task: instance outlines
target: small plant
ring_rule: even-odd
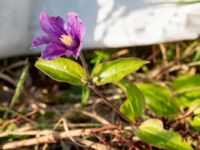
[[[200,96],[198,92],[199,90],[199,76],[190,76],[180,77],[171,84],[171,88],[169,88],[150,83],[138,83],[136,85],[129,81],[124,79],[125,76],[138,70],[144,65],[148,63],[147,61],[131,57],[118,59],[111,61],[105,61],[101,63],[101,59],[108,58],[105,54],[100,54],[98,58],[93,60],[94,66],[91,72],[89,71],[84,57],[81,51],[82,47],[83,37],[85,32],[85,28],[83,23],[77,14],[72,12],[68,13],[68,19],[66,22],[60,17],[48,16],[46,12],[42,11],[39,18],[41,28],[45,33],[46,35],[35,39],[32,44],[32,49],[42,45],[47,45],[42,52],[40,59],[36,61],[35,66],[41,71],[51,78],[59,82],[62,82],[77,86],[81,86],[83,88],[82,99],[82,104],[85,104],[90,93],[91,90],[98,95],[119,115],[130,124],[133,130],[132,133],[139,137],[141,140],[160,148],[174,150],[191,150],[192,148],[187,140],[183,140],[180,134],[170,130],[166,130],[163,123],[159,117],[167,118],[169,126],[173,125],[177,121],[187,118],[189,118],[190,125],[197,129],[199,126],[198,116],[192,117],[193,113],[190,113],[195,108],[194,114],[199,114],[199,100],[197,100]],[[111,83],[116,85],[123,90],[126,95],[126,101],[118,108],[113,105],[99,89],[99,87],[108,83]],[[156,115],[158,119],[153,119],[149,116],[144,117],[143,113],[145,109],[146,106],[150,110],[152,114]],[[76,59],[80,58],[82,65],[75,61],[68,58],[60,57],[63,56],[72,56]],[[185,107],[189,108],[189,113],[183,115],[183,117],[179,110],[186,108]],[[136,121],[140,119],[144,120],[139,126]],[[188,103],[195,100],[192,104]]]
[[[44,36],[35,38],[32,44],[32,48],[35,48],[44,44],[46,46],[42,52],[41,57],[36,63],[35,66],[40,70],[51,78],[57,81],[61,82],[65,82],[77,86],[81,86],[85,89],[83,91],[89,95],[88,89],[92,90],[102,98],[111,107],[122,117],[131,124],[137,118],[142,114],[145,102],[142,94],[137,87],[128,81],[122,79],[127,75],[134,72],[148,62],[146,61],[135,58],[123,58],[112,61],[109,61],[97,64],[95,66],[92,70],[92,73],[89,72],[84,57],[81,52],[82,46],[82,42],[85,30],[84,24],[83,23],[76,13],[72,12],[68,13],[68,19],[65,23],[62,18],[58,16],[56,17],[48,16],[46,12],[42,11],[39,18],[40,22],[41,29],[45,32]],[[115,106],[111,104],[98,88],[98,87],[108,83],[112,83],[117,85],[123,89],[127,95],[127,99],[123,105],[121,106],[120,111]],[[75,61],[70,59],[61,57],[63,55],[67,56],[71,55],[76,58],[80,57],[82,64],[82,66]]]

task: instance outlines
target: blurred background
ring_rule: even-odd
[[[176,41],[190,39],[194,39],[198,37],[200,33],[200,4],[196,3],[189,5],[184,5],[183,1],[157,0],[108,0],[110,1],[104,0],[61,0],[57,1],[39,0],[0,0],[0,58],[4,58],[12,56],[18,56],[23,54],[27,55],[28,54],[40,52],[40,49],[36,50],[30,50],[31,41],[36,36],[42,34],[39,26],[38,19],[39,14],[42,9],[45,9],[49,15],[59,15],[65,18],[68,11],[74,11],[78,13],[86,25],[86,34],[84,40],[84,48],[91,49],[91,48],[118,47],[122,47],[155,44],[162,42]]]

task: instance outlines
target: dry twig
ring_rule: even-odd
[[[108,124],[112,124],[110,122],[101,117],[96,114],[85,111],[81,111],[81,113],[92,118],[93,118],[104,125]]]
[[[99,132],[100,130],[102,134],[106,134],[107,133],[112,134],[116,135],[115,134],[119,133],[116,126],[111,128],[108,127],[100,129],[100,127],[97,131],[97,128],[81,129],[69,130],[67,133],[66,131],[62,132],[58,132],[50,130],[40,131],[30,131],[18,133],[14,132],[13,133],[9,133],[9,135],[43,135],[38,137],[23,140],[11,142],[5,144],[1,146],[1,149],[5,150],[10,149],[15,149],[23,147],[31,146],[36,145],[47,143],[55,143],[60,140],[65,139],[69,139],[69,137],[74,137],[90,136],[95,132]],[[99,144],[91,141],[87,143],[87,142],[85,144],[84,140],[80,140],[78,141],[87,146],[89,145],[88,143],[92,144],[89,146],[93,147],[91,146],[93,145],[94,148],[94,145],[99,146]],[[113,131],[108,131],[105,129],[113,129]],[[100,144],[103,148],[105,145]],[[89,140],[85,140],[87,141]]]

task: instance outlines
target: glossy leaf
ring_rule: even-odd
[[[192,148],[187,142],[183,140],[179,134],[179,133],[171,131],[168,131],[163,128],[163,124],[160,120],[154,119],[150,119],[145,121],[144,121],[137,131],[135,133],[141,140],[147,143],[151,144],[156,147],[169,150],[192,150]]]
[[[167,88],[152,84],[148,84],[140,83],[141,84],[137,84],[137,86],[143,93],[144,94],[147,105],[154,113],[160,116],[165,116],[174,115],[178,113],[178,106],[173,99],[170,98],[171,94],[169,90]]]
[[[82,97],[81,102],[82,106],[86,105],[90,92],[90,90],[87,86],[83,86],[82,89]]]
[[[103,84],[116,82],[120,80],[127,75],[131,73],[136,71],[137,70],[145,64],[149,63],[146,61],[135,58],[122,58],[113,61],[105,62],[99,64],[93,69],[92,76],[93,82],[97,84],[98,85],[103,85]]]
[[[178,91],[187,89],[195,87],[200,87],[200,75],[187,75],[180,77],[175,80],[172,84],[172,86],[175,90],[179,90]]]
[[[142,93],[132,82],[126,80],[122,80],[116,83],[120,88],[122,88],[125,93],[127,97],[127,99],[120,107],[120,111],[123,113],[131,120],[137,119],[143,112],[145,105],[145,101],[144,97]]]
[[[200,99],[200,75],[186,75],[181,77],[180,77],[175,80],[172,84],[172,88],[175,90],[177,102],[182,106],[188,106],[192,100]]]
[[[43,60],[41,59],[36,62],[35,66],[41,71],[47,75],[51,78],[57,81],[62,82],[70,83],[71,84],[81,86],[85,84],[86,82],[86,73],[82,66],[77,63],[76,62],[69,59],[63,58],[56,58],[58,59],[50,60]]]
[[[192,127],[197,131],[200,133],[200,99],[199,99],[197,100],[196,100],[190,103],[188,113],[194,112],[193,113],[193,114],[190,118],[189,122]]]

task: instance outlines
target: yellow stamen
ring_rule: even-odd
[[[73,40],[71,36],[65,35],[61,35],[60,40],[67,46],[71,46],[73,44]]]

